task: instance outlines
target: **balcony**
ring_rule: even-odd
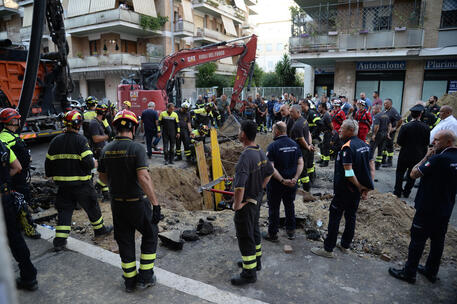
[[[158,30],[154,31],[147,29],[143,29],[140,25],[140,14],[133,11],[119,8],[88,14],[74,17],[66,18],[65,23],[66,32],[74,36],[87,36],[91,34],[111,32],[128,34],[140,37],[143,37],[155,35],[161,35],[161,31]]]
[[[19,14],[19,10],[18,9],[15,5],[9,4],[10,5],[5,5],[3,0],[0,0],[0,17],[2,17],[2,18],[14,15]]]
[[[238,8],[231,6],[229,6],[216,0],[193,0],[192,3],[193,9],[200,11],[207,14],[221,18],[221,14],[231,19],[238,24],[242,24],[245,19],[244,12]]]
[[[195,38],[194,36],[194,40],[195,42],[214,43],[229,40],[227,36],[217,31],[212,30],[205,28],[197,28],[197,32]]]
[[[364,34],[343,34],[331,33],[331,35],[324,35],[293,37],[289,37],[290,53],[305,53],[328,52],[355,50],[386,49],[407,48],[416,48],[422,46],[422,41],[423,29],[408,29],[403,31],[388,31],[372,32]]]
[[[190,22],[183,20],[179,20],[181,21],[176,22],[174,29],[174,36],[177,37],[193,37],[194,35],[194,24]]]
[[[143,56],[124,53],[120,53],[118,54],[112,54],[95,56],[77,57],[68,58],[68,61],[70,68],[72,74],[92,72],[97,72],[127,70],[139,70],[142,63],[151,62],[159,62],[162,58],[162,56]]]

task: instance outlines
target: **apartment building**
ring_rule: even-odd
[[[257,3],[253,0],[192,0],[62,0],[65,18],[65,25],[70,52],[68,60],[75,85],[73,97],[86,97],[90,95],[115,101],[117,100],[116,89],[121,80],[138,71],[143,63],[158,62],[165,56],[181,49],[200,46],[232,39],[251,34],[253,29],[249,22],[249,16],[256,13],[251,7]],[[16,44],[27,47],[30,35],[33,12],[33,0],[15,2],[10,0],[0,0],[0,37],[11,39]],[[230,75],[237,71],[232,59],[228,58],[218,63],[218,73]],[[195,70],[189,69],[182,73],[184,80],[183,88],[195,88]],[[50,52],[56,50],[46,29],[43,36],[42,45],[42,52]]]
[[[378,91],[381,98],[392,98],[395,108],[404,113],[419,100],[427,100],[432,94],[439,97],[446,93],[457,91],[457,0],[346,0],[342,1],[332,0],[295,0],[298,7],[293,13],[292,35],[289,40],[291,57],[294,62],[312,66],[313,87],[316,93],[330,95],[334,93],[356,99],[362,91],[370,97],[373,91]]]

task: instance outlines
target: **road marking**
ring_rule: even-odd
[[[238,295],[218,288],[214,286],[167,271],[158,267],[154,267],[154,273],[156,274],[158,283],[168,287],[213,303],[228,304],[250,303],[255,304],[267,304],[266,302]],[[67,248],[71,250],[100,261],[111,265],[120,269],[120,259],[119,255],[97,246],[69,237],[67,240]],[[37,225],[38,232],[41,233],[41,238],[46,240],[52,242],[55,233],[53,230]]]

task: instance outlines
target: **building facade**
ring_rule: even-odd
[[[71,74],[76,87],[72,94],[73,98],[92,96],[117,101],[117,87],[121,80],[139,71],[142,63],[159,62],[165,56],[184,48],[191,48],[232,39],[251,34],[253,29],[249,22],[249,15],[255,12],[249,7],[257,3],[253,0],[191,0],[63,0],[66,33],[70,51],[68,60]],[[0,0],[0,38],[12,40],[15,44],[27,47],[30,36],[33,11],[33,0],[15,2],[10,0]],[[195,90],[195,70],[189,69],[181,73],[184,78],[183,89],[183,97],[190,97]],[[230,75],[236,72],[236,66],[231,58],[219,61],[217,73]],[[53,52],[55,48],[48,33],[45,29],[42,42],[42,52]]]
[[[378,91],[381,99],[391,98],[395,107],[404,113],[419,100],[426,101],[432,95],[440,97],[446,93],[457,91],[457,0],[362,0],[342,1],[296,0],[297,7],[292,13],[292,32],[289,48],[292,60],[297,63],[306,64],[312,67],[312,80],[315,93],[330,95],[344,95],[350,98],[358,98],[363,91],[371,98],[373,91]]]

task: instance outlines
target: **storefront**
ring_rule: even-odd
[[[334,67],[325,67],[323,68],[316,68],[315,70],[314,85],[314,92],[321,96],[323,95],[330,96],[333,94],[334,84]]]
[[[378,61],[374,62],[357,62],[356,67],[356,85],[355,94],[356,98],[359,98],[361,92],[364,92],[368,98],[372,99],[372,93],[375,91],[379,92],[379,95],[382,100],[388,98],[392,99],[393,105],[394,108],[401,113],[402,107],[404,80],[405,78],[406,62],[404,61]]]
[[[425,62],[424,73],[424,80],[422,92],[422,100],[426,101],[431,96],[435,96],[440,97],[447,93],[457,92],[457,60],[429,60]]]

